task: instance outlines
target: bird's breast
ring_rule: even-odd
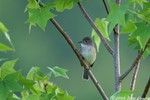
[[[91,65],[92,64],[93,64],[96,58],[96,51],[94,47],[92,46],[81,45],[81,50],[80,50],[82,55],[84,58],[87,64]]]

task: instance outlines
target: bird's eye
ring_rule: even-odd
[[[85,40],[85,44],[86,43],[89,41]]]

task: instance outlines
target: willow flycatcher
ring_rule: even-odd
[[[86,37],[82,39],[83,40],[77,43],[80,43],[80,52],[83,58],[87,64],[91,67],[92,67],[95,61],[96,57],[96,50],[93,42],[91,38],[90,37]],[[88,72],[87,69],[84,69],[83,79],[84,79],[88,80],[89,78]]]

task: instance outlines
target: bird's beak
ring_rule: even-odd
[[[82,41],[77,42],[80,43],[82,43]]]

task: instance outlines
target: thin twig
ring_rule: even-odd
[[[98,90],[100,94],[103,98],[104,100],[108,100],[108,98],[105,93],[101,87],[99,83],[96,79],[92,72],[89,68],[89,67],[82,58],[81,54],[80,53],[77,49],[76,47],[69,36],[68,35],[63,29],[56,21],[57,20],[51,19],[50,20],[55,26],[63,36],[71,47],[78,58],[79,60],[82,64],[84,68],[88,70],[89,75],[94,84]]]
[[[149,79],[146,85],[142,95],[142,98],[146,98],[146,96],[149,90],[150,86],[150,76]]]
[[[104,45],[111,55],[113,55],[113,50],[112,49],[106,40],[98,29],[95,25],[93,21],[88,14],[80,2],[78,2],[79,7],[84,15],[85,17],[91,25],[96,32],[100,38]]]
[[[105,7],[105,9],[108,15],[110,13],[108,7],[106,3],[106,0],[103,0],[103,3]],[[113,30],[115,33],[118,33],[115,29],[114,27]]]
[[[130,90],[132,90],[133,91],[135,87],[136,80],[138,73],[138,72],[140,65],[140,59],[137,63],[133,73],[131,82],[130,86]]]
[[[103,3],[105,7],[107,14],[109,14],[109,10],[107,4],[106,5],[106,0],[103,0]]]
[[[150,42],[150,38],[146,44],[145,48],[139,52],[139,53],[132,64],[130,68],[128,69],[127,70],[124,74],[121,75],[120,80],[121,81],[128,75],[139,61],[141,58],[144,52],[148,46]]]

